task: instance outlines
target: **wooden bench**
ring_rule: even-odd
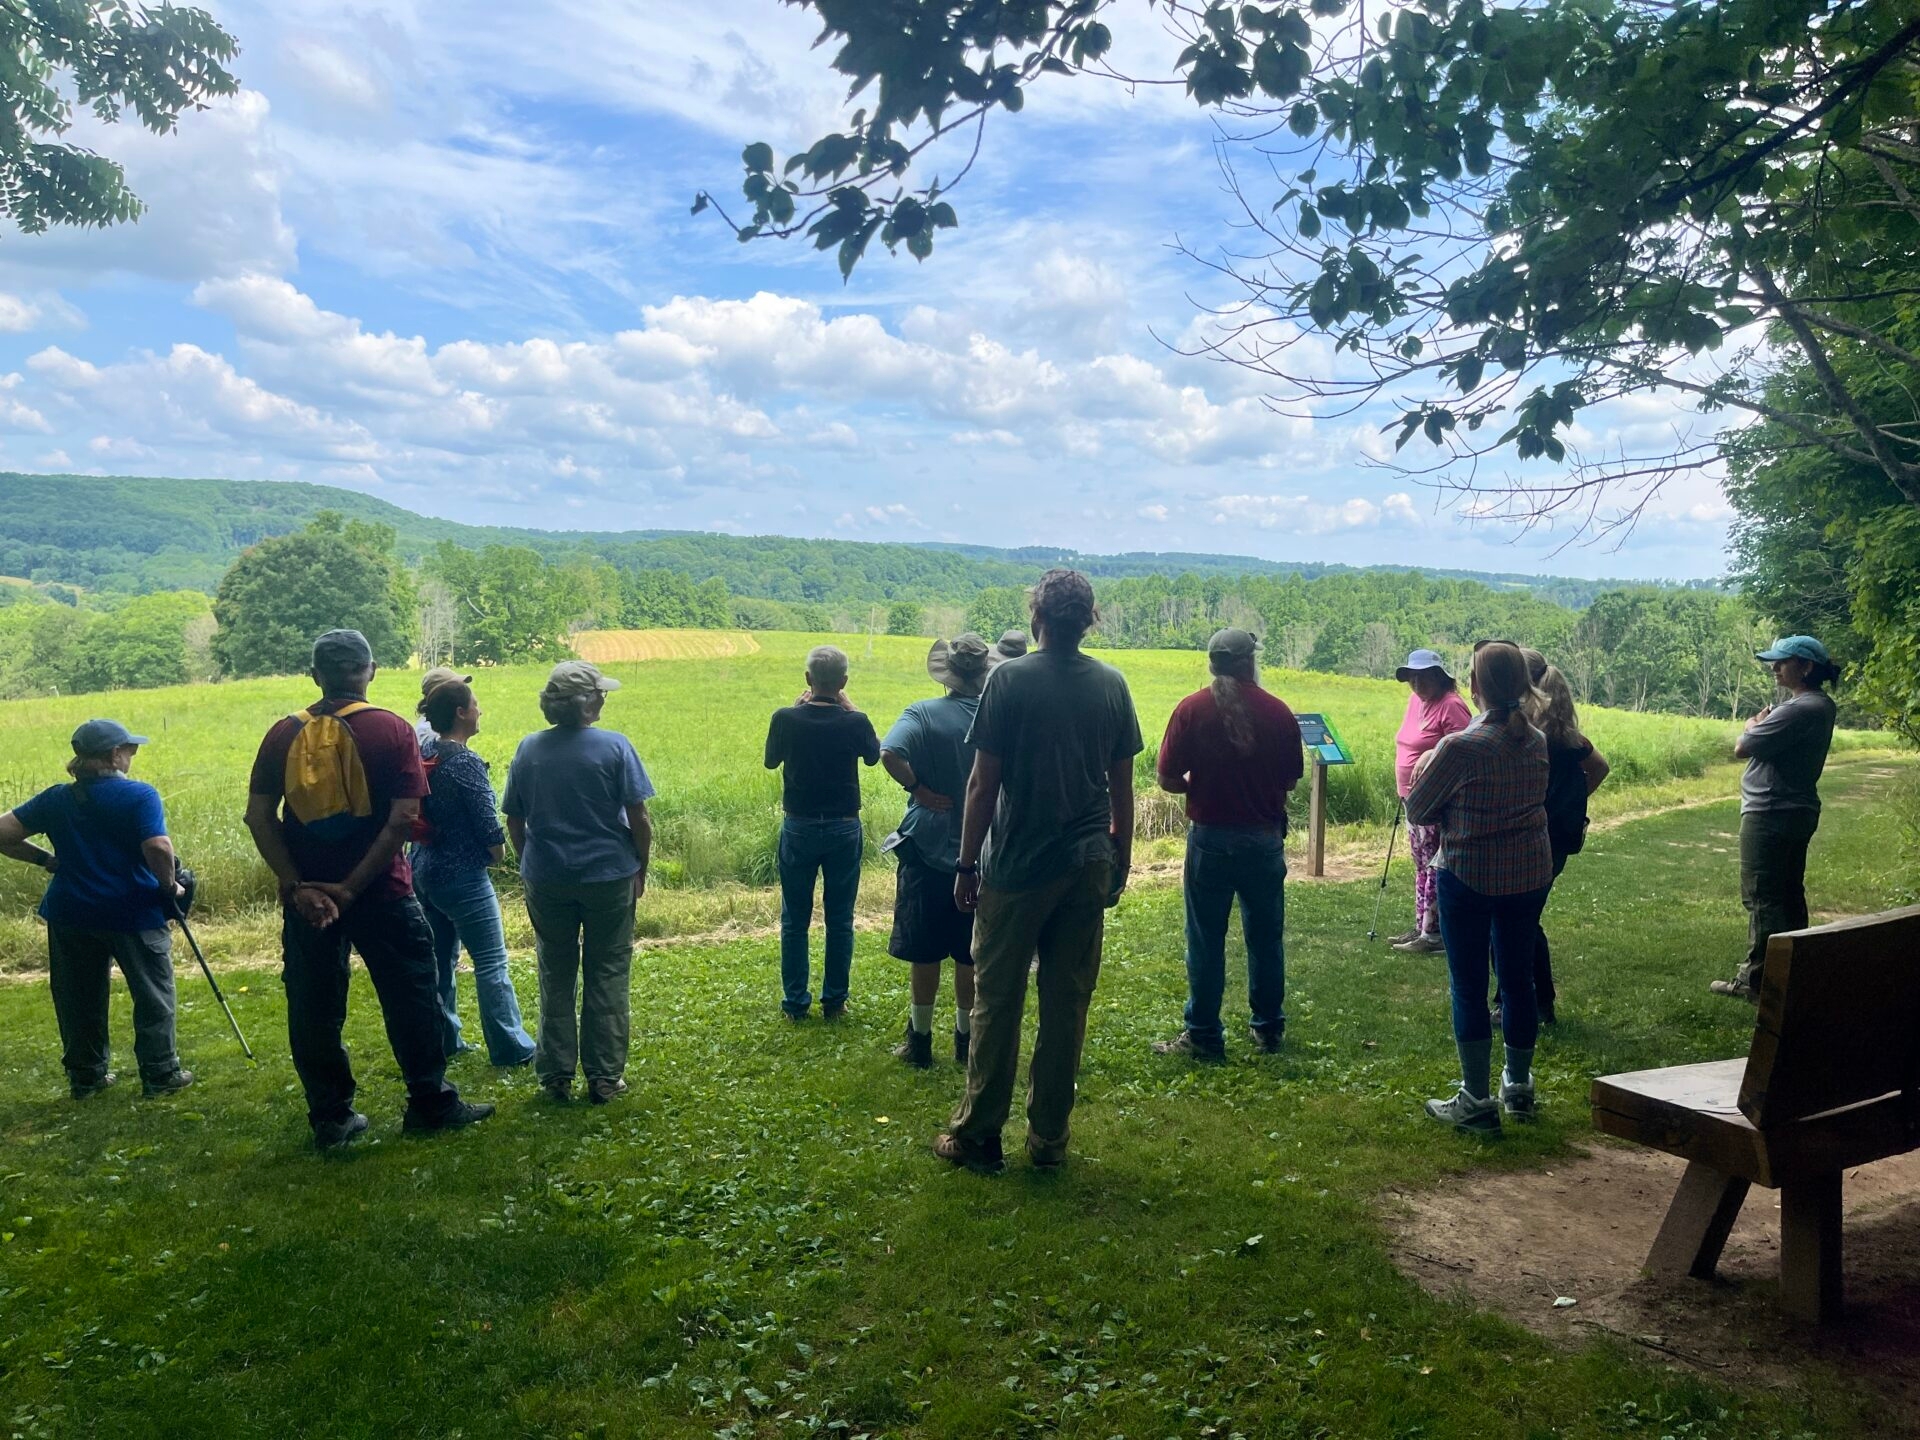
[[[1842,1302],[1842,1171],[1920,1147],[1920,905],[1771,937],[1754,1034],[1748,1057],[1597,1078],[1591,1092],[1593,1122],[1598,1130],[1682,1157],[1689,1162],[1647,1260],[1651,1273],[1710,1278],[1751,1184],[1781,1190],[1781,1290],[1786,1308],[1800,1318],[1821,1322],[1838,1316]]]

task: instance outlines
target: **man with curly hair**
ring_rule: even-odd
[[[989,1171],[1003,1167],[1001,1132],[1009,1113],[1018,1064],[1019,1037],[1031,959],[1038,954],[1039,1025],[1030,1069],[1027,1150],[1036,1167],[1057,1168],[1065,1158],[1086,1020],[1101,961],[1105,910],[1116,904],[1127,881],[1133,836],[1133,758],[1144,748],[1134,706],[1121,673],[1081,652],[1082,639],[1098,619],[1091,582],[1078,572],[1059,568],[1042,575],[1028,605],[1037,649],[1001,665],[987,682],[969,738],[976,752],[966,794],[954,903],[975,915],[975,990],[966,1092],[935,1152],[951,1162]]]

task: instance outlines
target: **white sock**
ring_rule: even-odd
[[[957,1034],[970,1035],[971,1031],[971,1018],[969,1009],[961,1008],[956,1012],[955,1030]]]
[[[934,1008],[934,1004],[910,1004],[910,1023],[916,1034],[930,1034]]]

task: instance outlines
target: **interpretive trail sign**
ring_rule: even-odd
[[[1309,875],[1320,876],[1324,873],[1324,838],[1326,803],[1326,769],[1329,765],[1353,763],[1353,758],[1329,718],[1319,713],[1300,713],[1295,716],[1301,730],[1303,745],[1312,761],[1310,788],[1310,816],[1308,845]]]

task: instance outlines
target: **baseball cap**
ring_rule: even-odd
[[[447,666],[436,666],[427,670],[423,675],[421,681],[421,693],[424,698],[440,685],[457,682],[470,685],[474,677],[470,674],[462,674]]]
[[[318,670],[364,669],[375,662],[368,640],[357,629],[331,629],[317,637],[313,643],[312,658],[313,667]]]
[[[1438,669],[1450,679],[1454,678],[1451,671],[1446,667],[1443,657],[1436,651],[1429,649],[1416,649],[1410,652],[1405,663],[1395,671],[1395,679],[1401,682],[1407,682],[1415,672],[1425,670]]]
[[[1813,637],[1805,635],[1792,635],[1777,639],[1772,646],[1765,650],[1755,652],[1757,659],[1770,662],[1791,658],[1803,659],[1818,665],[1832,666],[1830,655],[1822,643]]]
[[[621,681],[604,675],[594,664],[581,660],[568,660],[555,665],[551,671],[544,692],[553,696],[583,696],[614,691],[621,688]]]
[[[150,743],[147,737],[134,734],[117,721],[96,718],[86,721],[74,731],[71,738],[71,746],[76,755],[101,755],[125,745],[145,745]]]
[[[1252,658],[1260,648],[1259,639],[1250,632],[1243,629],[1228,627],[1218,631],[1210,638],[1207,649],[1210,654],[1223,654],[1238,658]]]

